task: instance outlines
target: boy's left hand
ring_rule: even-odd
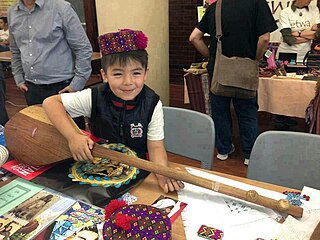
[[[184,183],[183,185],[182,181],[174,179],[160,175],[156,174],[157,179],[160,186],[163,190],[166,193],[180,190],[180,189],[184,188]]]

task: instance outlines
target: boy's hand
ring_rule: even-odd
[[[156,174],[157,179],[160,186],[163,190],[166,193],[180,190],[180,189],[184,188],[184,184],[179,180],[177,180],[160,175]]]
[[[68,141],[70,150],[74,159],[77,161],[84,161],[93,160],[93,155],[92,157],[91,150],[93,149],[94,143],[88,136],[80,134],[77,134]]]

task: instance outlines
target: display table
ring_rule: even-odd
[[[294,117],[305,118],[305,111],[309,103],[313,98],[315,94],[316,81],[309,81],[297,79],[283,78],[269,78],[261,77],[259,82],[258,97],[259,111],[263,111],[275,114],[290,116]]]
[[[5,52],[0,52],[0,62],[10,62],[11,60],[12,55],[10,51],[3,51]]]
[[[162,190],[159,186],[156,178],[154,174],[150,174],[141,184],[129,192],[138,198],[138,203],[151,204],[160,196],[164,194]],[[281,193],[285,191],[296,191],[298,190],[289,189],[284,187],[248,179],[225,174],[218,172],[201,169],[201,170],[220,176],[242,182],[263,188],[279,192]],[[172,239],[176,240],[180,240],[186,239],[185,235],[184,228],[181,216],[172,224]],[[183,170],[186,166],[181,164],[169,163],[169,167],[178,167]],[[178,199],[176,192],[167,194],[166,195],[173,198]]]
[[[259,77],[259,82],[258,97],[259,111],[264,111],[269,113],[289,116],[301,118],[305,118],[305,111],[309,103],[315,94],[316,81],[311,81],[289,78]],[[190,103],[193,110],[209,114],[206,110],[206,106],[210,106],[209,97],[204,97],[209,95],[209,86],[203,87],[203,79],[206,79],[206,74],[195,75],[190,73],[185,75],[184,92],[184,103]],[[209,84],[207,80],[205,84]]]
[[[10,62],[12,57],[12,53],[10,51],[6,51],[4,52],[0,52],[0,63],[1,61],[4,62]],[[91,58],[92,61],[98,60],[102,57],[101,56],[100,52],[93,52]]]

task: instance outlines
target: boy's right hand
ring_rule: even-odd
[[[74,159],[77,161],[92,161],[93,159],[93,155],[92,157],[91,150],[92,150],[94,145],[94,141],[89,138],[88,136],[82,134],[78,134],[74,136],[68,141],[70,150]]]

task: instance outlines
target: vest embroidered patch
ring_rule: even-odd
[[[142,136],[143,132],[143,127],[141,123],[136,124],[136,125],[132,123],[131,125],[130,123],[130,128],[131,138],[142,138],[143,134]]]

